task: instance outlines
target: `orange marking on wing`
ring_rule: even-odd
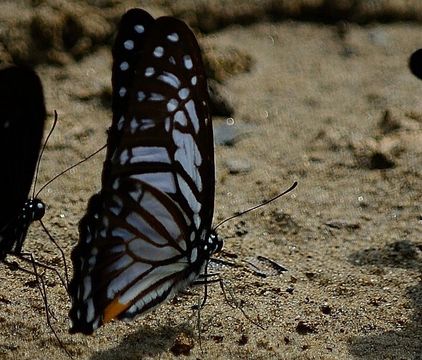
[[[103,323],[105,323],[115,318],[120,314],[126,310],[129,309],[127,308],[131,305],[130,303],[126,304],[122,304],[117,300],[119,299],[116,299],[106,307],[104,311]]]

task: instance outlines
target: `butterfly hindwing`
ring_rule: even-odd
[[[129,318],[154,308],[191,283],[203,268],[210,254],[208,243],[212,221],[215,183],[212,126],[208,108],[208,96],[206,80],[199,47],[191,30],[182,22],[166,16],[154,21],[144,10],[132,9],[122,17],[113,52],[113,121],[109,133],[108,149],[102,176],[102,190],[90,200],[87,212],[80,224],[80,240],[72,254],[74,274],[70,289],[73,304],[70,315],[73,325],[71,332],[91,333],[103,323],[115,318]]]

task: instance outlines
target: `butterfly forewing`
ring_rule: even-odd
[[[128,105],[121,117],[120,129],[124,133],[116,150],[112,155],[113,171],[108,181],[112,181],[120,175],[130,174],[139,179],[160,188],[182,206],[189,216],[198,208],[200,204],[205,204],[208,215],[201,217],[210,221],[213,210],[214,188],[213,143],[211,122],[208,111],[208,92],[199,48],[192,32],[180,20],[164,17],[157,20],[153,29],[151,29],[139,53],[140,61],[136,64],[134,78],[127,91],[115,91],[118,97],[128,97]],[[121,51],[131,53],[125,47],[126,39],[121,47]],[[209,222],[205,227],[211,227]]]
[[[32,219],[23,209],[29,193],[39,155],[46,114],[42,87],[40,79],[33,70],[21,67],[11,66],[0,70],[0,159],[2,168],[0,180],[1,198],[2,204],[0,208],[0,260],[16,246],[21,247],[29,225]]]
[[[145,11],[134,9],[123,16],[113,51],[113,122],[109,134],[108,151],[103,171],[101,192],[91,199],[87,212],[80,224],[80,242],[73,252],[74,278],[70,288],[73,304],[70,314],[73,325],[72,332],[90,333],[103,323],[113,318],[128,318],[151,309],[168,299],[177,291],[185,287],[199,274],[207,259],[204,248],[210,232],[214,203],[214,167],[212,125],[208,110],[208,92],[199,47],[193,34],[183,22],[166,16],[154,21]]]
[[[109,159],[109,152],[115,147],[115,143],[118,139],[115,129],[119,120],[127,108],[128,104],[128,96],[120,96],[119,91],[123,91],[122,89],[127,92],[133,81],[135,69],[135,65],[142,56],[142,51],[145,41],[146,35],[153,26],[155,20],[146,12],[130,11],[125,14],[120,23],[119,30],[116,36],[115,43],[112,51],[113,55],[112,81],[113,93],[112,101],[113,117],[111,129],[108,140],[107,157]]]

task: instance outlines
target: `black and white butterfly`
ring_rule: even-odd
[[[46,113],[42,85],[40,79],[34,71],[28,68],[15,66],[10,66],[0,70],[0,161],[2,169],[0,179],[1,204],[0,209],[0,262],[9,254],[21,255],[22,248],[29,227],[31,223],[42,218],[45,212],[45,206],[42,201],[34,197],[28,198],[36,167],[38,163]]]
[[[70,286],[72,305],[70,316],[72,324],[70,332],[90,334],[100,326],[114,318],[127,319],[146,312],[168,300],[176,293],[190,284],[203,272],[211,255],[220,249],[223,244],[211,229],[214,205],[215,179],[213,137],[206,79],[199,47],[194,35],[184,22],[171,17],[162,17],[155,20],[145,11],[133,8],[122,17],[113,50],[112,84],[113,88],[113,121],[108,133],[107,153],[102,175],[102,190],[90,199],[87,211],[79,224],[80,239],[72,254],[74,273]]]

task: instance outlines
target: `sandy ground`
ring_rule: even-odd
[[[252,59],[250,71],[226,77],[221,92],[235,110],[229,122],[235,133],[241,133],[234,146],[216,146],[217,176],[215,222],[271,197],[297,180],[300,184],[294,192],[264,208],[223,225],[218,231],[225,240],[224,251],[216,257],[222,261],[212,267],[226,282],[226,292],[232,293],[246,315],[225,300],[218,285],[210,286],[207,306],[201,311],[199,331],[197,312],[191,309],[203,293],[201,288],[191,289],[157,310],[130,323],[116,322],[103,327],[92,336],[70,336],[67,332],[68,298],[54,274],[46,273],[49,305],[54,312],[53,326],[69,352],[77,359],[169,359],[177,357],[204,359],[422,359],[422,207],[422,82],[411,76],[407,68],[408,55],[421,45],[421,25],[410,23],[325,25],[295,21],[270,22],[262,20],[246,26],[233,25],[207,35],[202,41],[206,46],[239,51]],[[41,61],[37,68],[44,85],[50,126],[54,109],[59,112],[59,123],[43,156],[38,188],[61,170],[75,163],[105,143],[105,132],[111,121],[109,102],[111,56],[109,45],[99,45],[78,60],[67,59],[61,67]],[[47,326],[42,300],[31,276],[2,265],[0,271],[0,359],[67,359]],[[50,184],[40,195],[49,207],[43,220],[68,257],[78,238],[77,225],[85,210],[88,198],[98,189],[104,152]],[[38,224],[33,224],[24,247],[39,259],[62,270],[60,256]],[[256,259],[265,256],[283,265],[288,271],[277,275]],[[245,261],[255,261],[266,277],[259,276]],[[227,119],[215,117],[214,127],[225,125]],[[159,8],[153,14],[165,13],[165,8]]]

